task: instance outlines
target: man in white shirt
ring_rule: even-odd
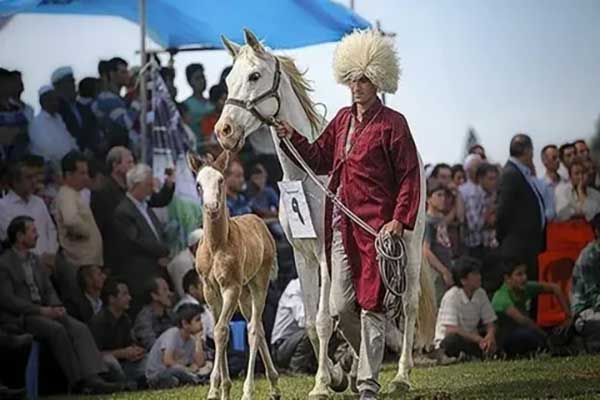
[[[203,237],[203,229],[198,229],[191,232],[188,236],[188,247],[177,254],[167,266],[167,270],[173,284],[175,292],[180,299],[186,296],[186,291],[182,284],[184,277],[188,271],[195,269],[195,257],[198,245],[201,241]]]
[[[454,278],[456,285],[447,291],[442,299],[441,305],[438,314],[434,344],[449,357],[458,357],[461,352],[469,356],[481,358],[485,355],[493,354],[496,350],[495,329],[494,322],[497,318],[485,292],[481,287],[480,261],[470,257],[464,257],[459,259],[453,268]],[[479,325],[485,326],[485,335],[480,334]]]
[[[7,229],[10,223],[15,217],[23,215],[31,217],[34,221],[39,236],[35,247],[32,252],[41,257],[45,265],[54,265],[54,258],[58,249],[57,231],[54,223],[49,213],[46,205],[40,197],[33,195],[35,183],[35,171],[28,167],[24,163],[20,162],[11,167],[9,171],[9,181],[10,189],[6,196],[0,198],[0,240],[4,241],[7,237]]]
[[[302,292],[298,278],[290,281],[283,293],[279,301],[271,339],[273,360],[279,368],[288,369],[292,372],[297,373],[312,373],[316,372],[316,361],[313,349],[305,329],[305,318],[304,305],[302,299]]]
[[[76,142],[67,129],[65,124],[58,112],[59,110],[59,99],[53,87],[51,86],[43,86],[39,91],[39,98],[42,109],[29,126],[29,133],[31,145],[31,152],[44,157],[47,161],[60,162],[69,151],[78,149]]]

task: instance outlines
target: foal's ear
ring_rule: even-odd
[[[254,34],[253,32],[246,28],[243,29],[246,44],[250,46],[254,51],[255,52],[261,54],[265,52],[265,50],[263,46]]]
[[[223,35],[220,36],[222,42],[224,46],[228,51],[231,56],[235,59],[239,53],[240,47],[240,45],[236,44],[237,43],[231,41],[226,37]]]
[[[186,160],[187,164],[191,171],[195,174],[200,170],[204,163],[202,159],[196,152],[192,151],[188,151],[186,154]]]
[[[213,167],[222,173],[226,171],[229,166],[230,156],[230,152],[226,150],[223,150],[217,158],[213,164]]]

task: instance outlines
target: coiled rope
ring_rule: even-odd
[[[342,203],[340,199],[325,186],[314,172],[308,165],[287,137],[281,139],[289,151],[307,174],[314,182],[336,206],[354,222],[374,237],[380,275],[386,291],[383,302],[384,309],[388,317],[394,320],[402,316],[403,306],[403,299],[406,289],[406,270],[408,259],[405,241],[399,237],[393,236],[388,232],[377,232],[369,225],[346,206]]]

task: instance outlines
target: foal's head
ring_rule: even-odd
[[[212,218],[216,218],[223,212],[226,207],[225,184],[224,173],[228,166],[229,162],[229,152],[223,151],[215,161],[211,154],[202,157],[195,153],[191,152],[187,152],[187,161],[190,168],[196,176],[196,183],[198,191],[201,193],[205,212]]]

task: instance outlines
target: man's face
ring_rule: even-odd
[[[55,88],[61,97],[62,97],[68,101],[75,101],[77,93],[75,83],[74,76],[70,75],[63,78],[55,84]]]
[[[12,183],[13,188],[16,194],[22,197],[27,198],[34,193],[36,182],[37,175],[36,171],[32,168],[25,166],[21,167],[21,179],[17,181]]]
[[[452,180],[451,171],[449,168],[440,168],[438,171],[436,179],[439,182],[443,185],[447,187],[451,181]]]
[[[572,162],[575,156],[575,147],[568,147],[564,149],[563,154],[563,164],[568,168]]]
[[[153,177],[151,173],[148,173],[143,181],[138,184],[141,195],[142,194],[144,198],[151,196],[154,191],[154,182]]]
[[[456,187],[460,187],[461,185],[465,183],[466,179],[465,175],[463,171],[457,171],[452,179],[452,180]]]
[[[233,162],[230,166],[228,175],[226,179],[226,184],[228,188],[231,192],[238,193],[243,192],[244,178],[244,170],[241,164],[237,162]]]
[[[203,70],[198,70],[191,76],[190,83],[194,91],[198,93],[202,93],[205,91],[206,87],[206,79]]]
[[[202,330],[202,325],[201,316],[197,315],[189,322],[190,332],[191,335],[195,335],[198,333]]]
[[[520,265],[509,275],[504,277],[511,288],[516,288],[522,290],[524,289],[527,281],[527,274],[525,265]]]
[[[126,64],[118,64],[116,70],[111,72],[111,81],[115,83],[120,87],[128,85],[130,81],[130,74]]]
[[[479,182],[481,186],[487,193],[491,193],[497,190],[498,178],[498,174],[494,171],[490,171],[483,176]]]
[[[134,167],[134,159],[132,153],[129,151],[125,152],[121,159],[120,163],[116,164],[113,165],[113,170],[118,174],[122,176],[125,176],[130,169]]]
[[[172,294],[169,289],[167,282],[163,278],[158,278],[157,281],[158,287],[156,292],[152,293],[153,300],[157,303],[166,308],[170,307],[172,304],[171,298]]]
[[[589,157],[589,150],[586,143],[584,142],[576,142],[575,145],[575,152],[578,157],[586,161]]]
[[[470,290],[475,290],[480,288],[481,286],[481,273],[477,271],[473,272],[471,272],[465,277],[461,279],[461,282],[463,286],[463,288]]]
[[[47,112],[52,115],[58,113],[59,109],[59,98],[57,94],[53,89],[40,97],[40,103],[43,109]]]
[[[588,159],[584,161],[585,169],[585,173],[584,171],[586,183],[587,186],[592,186],[595,184],[596,174],[596,168],[595,163],[590,159]]]
[[[17,241],[20,241],[21,245],[27,249],[31,249],[35,248],[37,242],[38,236],[37,228],[33,222],[27,222],[26,224],[25,233],[21,234],[18,234]]]
[[[570,179],[573,186],[575,188],[583,182],[584,182],[585,174],[584,168],[580,165],[576,164],[571,167],[570,172]]]
[[[350,87],[352,94],[353,101],[361,105],[368,105],[376,97],[377,93],[377,88],[373,85],[369,79],[363,76],[359,79],[350,82]]]
[[[89,181],[89,177],[88,168],[87,162],[83,161],[78,161],[76,164],[76,170],[72,172],[68,172],[67,176],[69,179],[69,183],[75,190],[79,191],[86,187]]]
[[[542,157],[542,161],[546,169],[551,172],[555,172],[558,171],[560,163],[558,149],[551,147],[546,149]]]
[[[429,206],[433,210],[439,212],[445,212],[446,199],[447,195],[445,190],[437,190],[431,194],[427,200]]]
[[[128,288],[126,284],[121,283],[117,285],[118,289],[118,294],[115,300],[115,303],[118,309],[125,311],[129,309],[131,300],[131,296],[129,292]]]
[[[100,267],[96,266],[92,266],[90,271],[89,274],[89,283],[88,283],[92,288],[100,290],[103,288],[105,280],[106,280],[106,276],[103,272]]]

